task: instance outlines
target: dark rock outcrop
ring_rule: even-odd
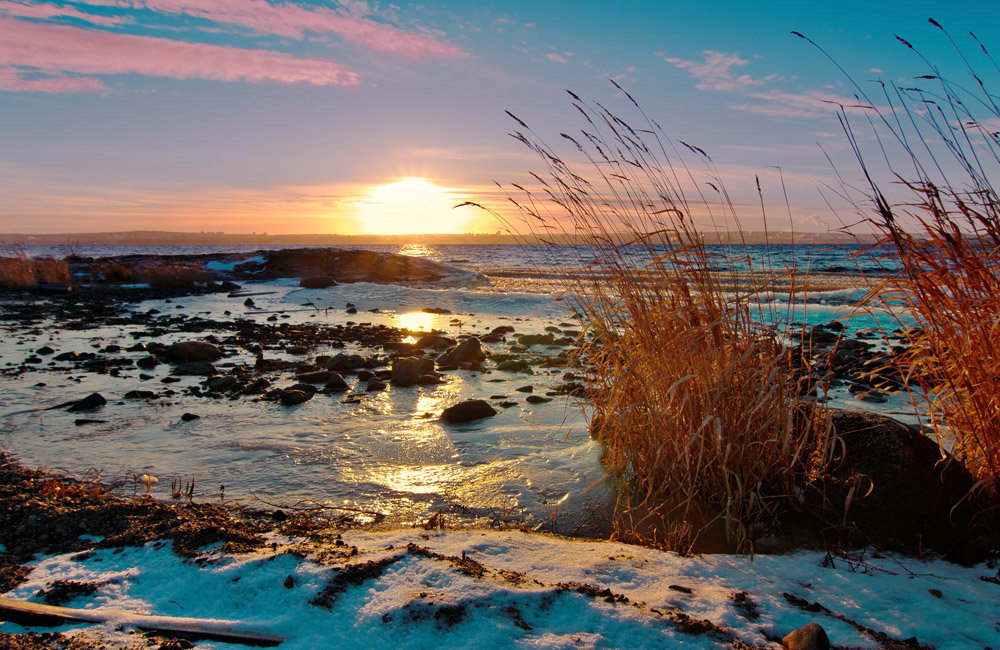
[[[493,416],[499,413],[484,400],[478,399],[470,399],[446,408],[441,415],[441,419],[450,423],[458,423],[471,421]]]

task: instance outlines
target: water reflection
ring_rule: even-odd
[[[414,243],[405,245],[400,249],[398,254],[407,256],[429,258],[434,256],[434,251],[423,244],[418,244]]]
[[[416,312],[401,313],[396,315],[394,325],[398,328],[415,332],[428,332],[444,324],[441,315],[418,311]],[[416,342],[416,337],[410,336],[403,340],[410,343]]]

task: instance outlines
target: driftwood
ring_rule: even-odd
[[[257,646],[271,647],[279,645],[285,638],[261,631],[241,627],[239,622],[213,619],[204,619],[138,614],[134,612],[106,608],[90,609],[75,609],[22,601],[0,597],[0,619],[34,625],[57,625],[70,622],[110,623],[151,631],[162,632],[197,638],[240,643]]]

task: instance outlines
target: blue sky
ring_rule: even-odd
[[[429,212],[442,198],[499,204],[492,181],[522,181],[539,164],[507,135],[513,124],[503,111],[511,110],[546,136],[580,127],[563,88],[623,111],[628,106],[607,80],[613,78],[637,98],[670,135],[706,149],[753,228],[754,176],[760,175],[768,199],[780,199],[775,168],[782,168],[797,230],[824,230],[840,226],[820,192],[835,182],[827,154],[849,178],[854,170],[833,106],[854,92],[828,59],[789,31],[796,30],[819,42],[863,85],[879,78],[905,85],[926,67],[893,37],[898,33],[945,67],[957,61],[946,39],[926,21],[933,16],[973,55],[970,29],[988,46],[997,42],[999,23],[984,3],[628,2],[435,2],[403,6],[368,2],[269,2],[265,0],[98,0],[87,2],[0,0],[0,194],[0,233],[105,231],[139,229],[283,233],[372,231],[386,196],[414,204],[414,231],[494,231],[498,226],[483,215]],[[394,185],[407,178],[426,179],[420,193],[406,194],[415,184]],[[440,194],[421,204],[430,186]]]

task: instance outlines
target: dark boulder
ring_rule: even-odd
[[[307,401],[312,398],[313,395],[304,391],[290,388],[280,391],[279,396],[279,400],[283,405],[288,406],[298,405]]]
[[[312,384],[324,384],[330,380],[334,376],[334,372],[327,370],[319,370],[317,371],[305,372],[297,375],[296,379],[301,382]]]
[[[390,382],[394,385],[404,387],[422,384],[435,383],[439,380],[435,371],[435,360],[423,357],[401,357],[393,360],[391,370]]]
[[[220,349],[211,343],[203,341],[185,341],[172,344],[166,348],[164,355],[172,361],[180,363],[191,362],[209,362],[217,360],[222,357],[222,353]]]
[[[66,411],[76,412],[94,410],[107,404],[107,400],[99,393],[95,392],[75,402],[70,403],[67,407]]]
[[[152,369],[158,365],[158,358],[154,355],[150,355],[139,359],[135,362],[137,367],[144,369]]]
[[[823,627],[816,623],[810,623],[788,634],[782,639],[781,644],[786,650],[828,650],[831,646],[829,639]]]
[[[470,399],[446,408],[441,415],[441,419],[450,423],[458,423],[471,421],[485,418],[495,416],[498,412],[484,400],[478,399]]]
[[[463,341],[453,348],[451,348],[438,357],[437,363],[441,366],[446,366],[461,365],[467,363],[477,364],[486,358],[486,354],[482,349],[479,339],[475,337],[471,337]]]
[[[332,373],[330,377],[324,385],[322,390],[326,393],[339,392],[345,392],[350,390],[350,386],[343,378],[340,374]]]
[[[939,448],[937,443],[916,429],[885,416],[865,411],[835,410],[832,415],[833,426],[843,442],[831,464],[830,477],[822,483],[822,506],[833,523],[845,526],[848,534],[855,533],[859,543],[873,542],[911,552],[929,548],[946,553],[954,551],[967,540],[972,514],[968,501],[974,482],[967,470]]]
[[[172,371],[172,375],[181,376],[189,375],[194,376],[213,376],[219,373],[212,363],[205,361],[193,362],[180,363],[175,366]]]

